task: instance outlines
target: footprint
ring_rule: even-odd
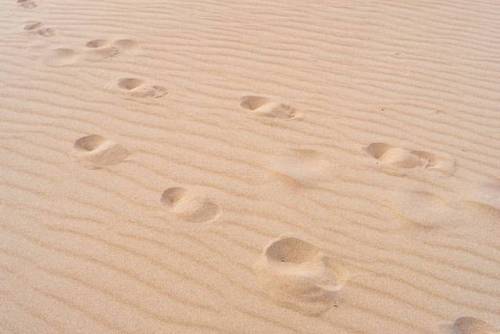
[[[241,100],[240,106],[258,115],[272,118],[287,119],[293,119],[298,117],[298,114],[294,108],[289,105],[273,101],[272,99],[266,97],[256,96],[244,96]]]
[[[403,228],[405,230],[411,227],[410,232],[419,231],[426,232],[450,227],[457,228],[467,224],[467,220],[469,216],[458,204],[456,200],[445,197],[441,197],[435,194],[425,191],[397,191],[392,194],[392,204],[394,213],[399,221],[405,224]]]
[[[188,222],[197,224],[213,222],[221,215],[221,208],[211,200],[203,196],[199,196],[184,188],[180,187],[173,187],[167,189],[162,193],[160,201],[165,206],[180,219]]]
[[[109,58],[114,57],[120,54],[119,48],[109,44],[108,40],[99,39],[95,39],[97,40],[92,40],[86,43],[86,49],[87,47],[86,53],[87,59],[93,61],[97,61]]]
[[[94,39],[96,40],[92,40],[86,43],[86,47],[89,48],[94,49],[103,47],[107,45],[108,44],[107,40],[101,39]]]
[[[311,243],[295,237],[283,235],[268,244],[255,264],[254,269],[257,279],[262,288],[273,300],[279,304],[309,315],[319,315],[337,304],[340,291],[346,283],[349,277],[349,272],[341,264],[333,264],[331,259],[326,256],[323,252]]]
[[[113,42],[113,44],[117,47],[122,50],[131,50],[137,48],[138,44],[135,40],[129,39],[118,39]]]
[[[456,334],[496,334],[500,333],[500,332],[491,325],[484,321],[477,318],[471,317],[460,317],[454,322],[453,327],[453,333]]]
[[[464,200],[468,202],[476,204],[500,212],[500,179],[494,179],[487,182],[483,183],[476,187],[467,191],[467,196],[464,196]]]
[[[396,147],[383,143],[372,143],[365,148],[366,152],[379,161],[383,165],[392,167],[410,169],[417,168],[421,168],[438,171],[449,174],[453,173],[455,168],[455,163],[453,159],[449,159],[441,158],[431,153],[423,151],[409,150],[402,148]]]
[[[74,146],[74,156],[87,167],[94,169],[101,168],[106,166],[118,164],[126,159],[130,153],[127,149],[120,145],[99,135],[94,134],[83,137],[75,141]]]
[[[272,170],[273,174],[286,183],[296,186],[308,186],[326,177],[331,166],[330,162],[323,157],[320,153],[314,150],[306,149],[291,149],[286,154],[276,158],[269,163],[269,169]]]
[[[30,9],[38,7],[37,6],[36,2],[30,0],[17,0],[18,5],[24,8]]]
[[[37,21],[29,21],[25,23],[24,30],[31,31],[41,28],[43,24],[41,22]]]
[[[73,64],[77,61],[79,57],[79,53],[72,49],[68,48],[57,48],[52,50],[51,50],[50,54],[45,58],[45,63],[50,66],[65,66]]]
[[[104,39],[95,39],[87,42],[85,46],[86,46],[86,54],[88,59],[96,61],[117,56],[119,54],[137,47],[137,43],[133,40],[129,39],[122,39],[111,41]]]
[[[135,78],[122,78],[117,81],[117,85],[118,89],[136,97],[147,98],[145,97],[154,98],[158,98],[162,97],[168,93],[165,87],[157,85],[152,85],[146,84],[143,80]]]
[[[53,36],[55,34],[55,30],[51,28],[43,27],[43,23],[36,21],[30,21],[25,24],[24,29],[25,30],[29,32],[35,33],[42,36],[47,37]]]

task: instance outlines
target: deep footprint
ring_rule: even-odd
[[[295,119],[298,115],[295,109],[289,105],[277,102],[271,99],[266,97],[256,96],[244,96],[241,100],[240,106],[245,109],[248,110],[257,115],[274,118],[285,119]]]
[[[425,151],[409,150],[404,148],[396,147],[383,143],[372,143],[365,148],[366,152],[374,158],[378,160],[382,165],[405,169],[422,168],[432,170],[437,170],[442,172],[451,174],[455,168],[455,164],[454,160],[439,157],[434,154]]]
[[[89,168],[101,168],[106,166],[115,165],[125,160],[130,155],[129,151],[119,144],[118,144],[99,135],[90,135],[81,138],[75,141],[73,155],[84,165]]]
[[[211,200],[203,196],[199,196],[181,187],[173,187],[167,189],[162,193],[160,201],[166,207],[180,219],[195,224],[201,224],[213,222],[220,216],[221,210],[219,206]]]
[[[127,93],[132,96],[144,98],[158,98],[162,97],[168,93],[167,89],[162,86],[158,85],[154,85],[146,84],[143,80],[135,78],[122,78],[117,81],[117,85],[118,89]]]
[[[312,244],[299,238],[288,236],[281,236],[268,244],[264,249],[260,257],[253,267],[258,281],[262,288],[273,300],[279,304],[309,315],[318,315],[326,311],[338,303],[338,296],[348,279],[348,272],[341,264],[335,264],[318,248]]]

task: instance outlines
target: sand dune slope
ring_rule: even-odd
[[[0,0],[0,333],[425,333],[496,333],[500,323],[500,2],[492,0],[374,1],[268,1]]]

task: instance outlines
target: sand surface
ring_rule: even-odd
[[[178,0],[0,0],[0,333],[382,333],[386,334],[435,333],[498,333],[500,319],[500,2],[459,0],[414,1]]]

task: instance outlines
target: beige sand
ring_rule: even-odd
[[[0,0],[0,333],[407,333],[497,333],[500,325],[500,4],[497,0],[263,1],[115,0]]]

